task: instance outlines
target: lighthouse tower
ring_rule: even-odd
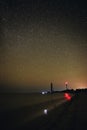
[[[51,81],[50,88],[51,93],[53,93],[53,83]]]
[[[67,91],[68,89],[68,82],[65,82],[65,85]]]

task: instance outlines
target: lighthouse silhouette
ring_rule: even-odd
[[[51,93],[53,93],[53,83],[51,81],[50,88]]]

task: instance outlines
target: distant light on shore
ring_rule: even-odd
[[[67,100],[71,100],[71,98],[70,94],[66,93],[65,92],[64,96]]]
[[[43,95],[48,93],[46,92],[48,91],[43,91],[42,93]]]

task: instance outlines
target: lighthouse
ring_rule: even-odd
[[[53,83],[51,81],[50,88],[51,93],[53,93]]]
[[[68,89],[68,82],[65,82],[65,85],[67,91]]]

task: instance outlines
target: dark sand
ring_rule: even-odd
[[[86,130],[87,128],[87,93],[83,92],[85,93],[80,93],[75,95],[72,99],[71,101],[64,102],[60,105],[59,106],[55,106],[53,110],[47,112],[49,113],[46,115],[43,114],[43,115],[38,116],[31,121],[25,118],[25,117],[29,117],[29,111],[30,107],[22,107],[21,109],[17,109],[10,111],[7,110],[3,111],[0,109],[0,122],[1,122],[0,126],[0,130]],[[32,106],[32,110],[41,106],[41,107],[44,105],[40,104],[39,103],[38,107],[34,106]],[[46,102],[46,104],[51,104],[48,102]],[[57,101],[52,101],[55,102]],[[24,119],[24,124],[23,122]],[[32,112],[34,112],[33,110]]]

